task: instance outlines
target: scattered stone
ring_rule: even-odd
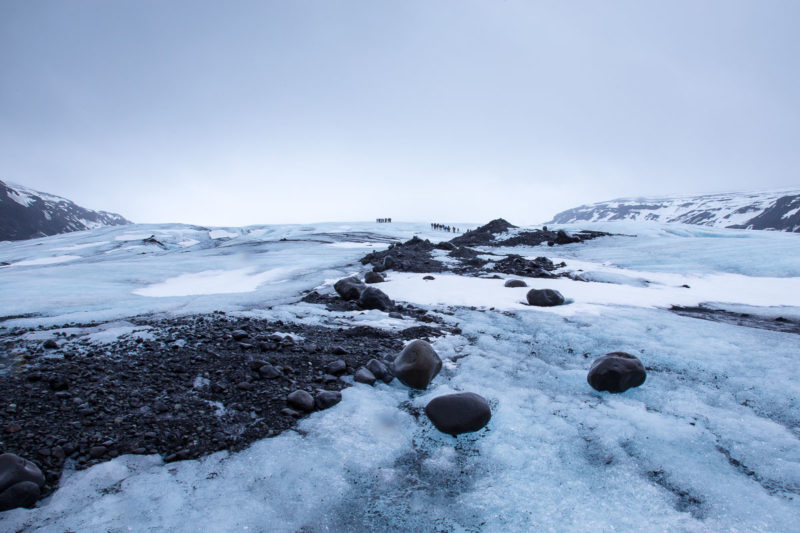
[[[63,391],[69,389],[69,383],[67,379],[62,376],[53,376],[49,381],[49,386],[51,390],[56,391]]]
[[[361,292],[365,287],[359,278],[355,276],[341,279],[334,284],[335,291],[345,300],[355,300],[359,299]]]
[[[487,401],[478,394],[467,392],[440,396],[435,398],[426,406],[425,411],[427,416],[438,430],[444,433],[456,436],[463,433],[474,432],[479,430],[486,426],[491,417],[491,410]]]
[[[261,377],[267,379],[274,379],[278,378],[282,376],[282,374],[277,368],[270,364],[265,364],[259,368],[258,372]]]
[[[232,336],[234,340],[239,341],[248,338],[249,336],[248,332],[240,329],[237,329],[232,332]]]
[[[380,283],[385,281],[385,278],[380,273],[372,271],[368,271],[364,276],[366,284]]]
[[[315,404],[317,409],[322,410],[327,409],[340,402],[342,398],[341,392],[337,391],[321,391],[316,395],[315,400]]]
[[[357,371],[354,376],[354,381],[359,383],[363,383],[372,386],[376,382],[376,378],[374,374],[369,370],[365,367],[360,367]]]
[[[442,361],[431,345],[425,341],[418,339],[410,342],[401,352],[394,361],[394,372],[396,377],[407,386],[418,389],[426,389],[430,383],[442,368]]]
[[[427,275],[422,278],[422,279],[428,281],[436,279],[434,278],[436,277],[429,275]]]
[[[378,309],[382,311],[389,311],[393,306],[393,301],[382,291],[374,287],[367,287],[362,291],[358,301],[359,306],[365,309]]]
[[[386,383],[393,381],[394,376],[388,366],[383,362],[376,359],[370,359],[366,365],[366,369],[370,371],[373,374],[375,378],[380,379]]]
[[[30,461],[11,453],[0,454],[0,512],[20,507],[32,507],[39,498],[45,479],[40,469]]]
[[[526,296],[528,303],[533,306],[540,306],[545,307],[556,306],[564,304],[565,300],[562,294],[558,291],[550,289],[531,289]]]
[[[343,348],[341,346],[337,345],[332,348],[331,353],[334,355],[346,355],[347,351]]]
[[[59,347],[58,342],[57,344],[56,340],[51,338],[52,339],[48,339],[43,343],[43,347],[46,349],[58,349]]]
[[[330,363],[325,366],[325,372],[332,375],[341,375],[346,371],[347,367],[346,363],[343,359],[339,359]]]
[[[641,361],[633,355],[623,352],[612,352],[596,359],[592,364],[587,377],[588,383],[595,389],[599,391],[607,391],[613,393],[620,393],[644,383],[646,378],[646,371]]]
[[[526,287],[528,286],[526,282],[522,280],[512,279],[510,279],[505,282],[504,286],[509,288]]]
[[[293,408],[308,412],[314,411],[315,402],[311,394],[303,390],[297,390],[287,395],[287,403]]]
[[[104,456],[107,452],[107,448],[104,446],[95,446],[91,447],[89,452],[91,457],[94,458],[100,458]]]

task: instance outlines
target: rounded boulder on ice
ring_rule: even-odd
[[[392,300],[381,290],[374,287],[366,287],[361,293],[358,302],[359,306],[365,309],[378,309],[384,311],[390,310],[393,306]]]
[[[426,389],[430,383],[442,368],[442,361],[434,349],[428,342],[419,339],[409,342],[394,361],[394,374],[403,384],[416,389]]]
[[[487,401],[480,395],[470,392],[439,396],[430,401],[425,409],[426,414],[437,429],[442,432],[454,436],[464,433],[477,431],[485,427],[491,417],[491,410]]]
[[[613,393],[620,393],[643,384],[646,378],[646,371],[641,361],[633,355],[623,352],[612,352],[596,359],[591,366],[587,378],[588,384],[598,391],[607,391]]]
[[[545,307],[556,306],[561,305],[565,303],[565,299],[562,294],[558,291],[550,289],[531,289],[526,296],[529,305]]]
[[[0,511],[3,511],[20,507],[32,507],[39,498],[41,487],[45,484],[45,479],[40,469],[32,462],[11,453],[0,454]]]

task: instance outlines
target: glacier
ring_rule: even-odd
[[[562,227],[608,231],[616,236],[550,248],[543,246],[484,250],[533,257],[544,255],[592,281],[525,279],[530,287],[559,289],[571,303],[547,309],[524,306],[525,289],[504,289],[502,280],[439,274],[427,282],[418,274],[391,272],[381,288],[397,301],[417,304],[462,330],[433,342],[446,365],[427,391],[411,391],[398,383],[348,387],[340,404],[302,419],[296,429],[255,443],[246,450],[165,464],[160,457],[125,455],[82,471],[65,470],[59,489],[32,509],[17,509],[0,514],[0,529],[10,531],[587,531],[797,531],[800,512],[800,335],[679,316],[669,307],[705,305],[769,318],[800,316],[800,249],[796,234],[653,223],[605,222]],[[194,314],[223,310],[231,314],[323,325],[367,324],[392,329],[404,322],[379,311],[337,312],[299,301],[305,290],[328,290],[339,277],[365,271],[358,259],[369,252],[417,236],[437,241],[453,237],[423,224],[393,222],[210,228],[180,225],[139,225],[105,228],[0,245],[1,328],[60,326],[99,343],[113,342],[115,335],[140,334],[125,318],[146,314]],[[440,434],[419,411],[432,397],[455,391],[474,391],[489,399],[494,416],[485,430],[456,438]],[[613,350],[635,353],[649,369],[646,384],[619,395],[595,392],[585,381],[592,359]],[[83,327],[86,322],[105,323],[104,327]],[[12,354],[1,354],[4,369]]]

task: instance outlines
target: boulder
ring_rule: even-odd
[[[388,366],[383,362],[376,359],[370,359],[366,365],[366,369],[370,371],[377,379],[380,379],[386,383],[393,381],[394,376]]]
[[[437,249],[442,250],[451,251],[456,249],[456,246],[452,243],[445,241],[444,241],[437,243],[434,247]]]
[[[346,363],[343,359],[338,359],[330,363],[325,366],[325,372],[329,374],[335,375],[339,375],[345,372],[347,367]]]
[[[545,307],[562,305],[565,301],[565,299],[561,293],[555,290],[549,289],[531,289],[526,296],[528,303],[533,306],[540,306]]]
[[[287,401],[290,407],[308,412],[314,411],[315,401],[311,394],[303,390],[297,390],[287,395]]]
[[[363,383],[371,386],[375,384],[376,379],[375,375],[369,370],[364,367],[360,367],[356,372],[354,376],[354,381],[359,383]]]
[[[643,384],[646,378],[646,371],[641,361],[633,355],[623,352],[612,352],[596,359],[591,366],[587,378],[588,383],[595,389],[599,391],[607,391],[613,393],[620,393]]]
[[[40,469],[33,463],[14,454],[7,453],[0,455],[0,512],[19,507],[32,507],[39,498],[41,487],[45,484],[45,479]]]
[[[261,366],[258,370],[260,376],[266,379],[275,379],[283,375],[281,372],[271,364],[268,363]]]
[[[345,300],[357,300],[360,296],[362,291],[365,287],[364,283],[356,276],[352,276],[350,277],[341,279],[334,284],[335,291]]]
[[[485,427],[491,417],[491,410],[487,401],[478,394],[467,392],[440,396],[429,402],[425,409],[426,414],[437,429],[442,432],[454,436],[464,433],[477,431]]]
[[[48,339],[44,342],[43,347],[46,349],[57,349],[59,348],[58,344],[55,339],[50,338],[52,339]]]
[[[385,278],[380,273],[372,271],[368,271],[364,276],[366,284],[380,283],[385,281]]]
[[[359,306],[365,309],[378,309],[384,311],[390,310],[393,306],[392,300],[382,291],[374,287],[367,287],[362,291],[358,301]]]
[[[390,269],[394,267],[396,263],[395,259],[391,256],[386,256],[383,261],[382,268],[384,270],[386,270]]]
[[[430,275],[427,275],[422,278],[422,279],[428,281],[435,280],[435,277]]]
[[[442,361],[431,345],[425,341],[417,339],[408,343],[394,361],[394,374],[404,384],[412,388],[421,389],[426,389],[430,383],[442,368]]]
[[[329,408],[335,405],[341,401],[342,397],[341,392],[335,391],[320,391],[315,398],[315,404],[317,409],[322,410]]]
[[[504,287],[514,288],[521,287],[527,287],[527,283],[525,281],[521,280],[513,279],[509,279],[504,283]]]

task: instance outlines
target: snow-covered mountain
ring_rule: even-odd
[[[0,181],[0,240],[21,240],[102,227],[130,224],[130,222],[120,215],[103,211],[95,211],[81,207],[67,199],[57,196],[32,190],[25,187]]]
[[[585,205],[556,214],[550,223],[560,224],[587,221],[610,221],[623,220],[694,224],[715,227],[800,232],[800,190],[786,190],[781,191],[746,193],[733,193],[653,198],[625,198]]]

